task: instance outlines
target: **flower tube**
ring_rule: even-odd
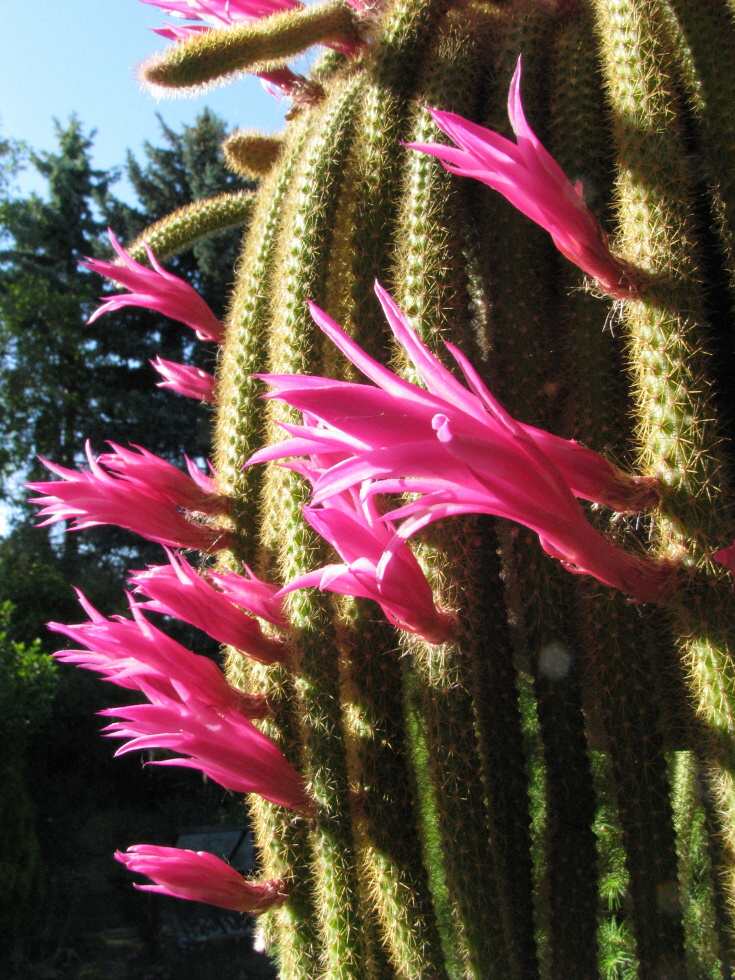
[[[143,844],[131,845],[125,852],[115,851],[115,858],[130,871],[150,878],[154,884],[133,884],[139,890],[204,903],[221,908],[256,915],[282,904],[287,898],[285,883],[280,878],[261,882],[249,881],[222,859],[210,853],[179,848]]]
[[[585,203],[580,182],[572,183],[555,160],[540,142],[525,117],[520,94],[522,64],[519,56],[508,94],[508,114],[516,139],[515,143],[496,132],[477,125],[457,114],[436,109],[429,110],[435,123],[453,142],[453,146],[435,143],[408,143],[407,147],[437,157],[448,172],[478,180],[500,193],[521,212],[548,232],[558,250],[568,259],[597,281],[610,296],[626,299],[635,297],[638,291],[628,266],[610,252],[605,233]]]
[[[149,309],[182,323],[194,330],[199,339],[220,343],[223,338],[224,327],[197,291],[181,278],[169,272],[159,263],[150,247],[145,245],[150,267],[134,260],[119,242],[113,232],[108,230],[110,241],[118,257],[117,263],[89,258],[82,262],[82,266],[125,287],[129,292],[103,298],[102,304],[90,317],[88,322],[92,323],[105,314],[129,306],[134,306]]]

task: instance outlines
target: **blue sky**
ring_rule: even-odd
[[[174,129],[192,121],[206,104],[223,117],[230,128],[243,127],[272,131],[280,129],[288,106],[266,94],[257,80],[246,76],[197,98],[156,100],[141,88],[136,76],[136,65],[169,43],[149,30],[166,22],[167,17],[161,10],[132,0],[1,0],[4,40],[0,71],[0,133],[28,142],[35,149],[53,148],[53,116],[64,122],[75,111],[88,129],[96,129],[94,164],[106,169],[123,163],[126,148],[138,152],[144,140],[158,142],[157,111]],[[21,187],[38,189],[30,173],[22,178]]]

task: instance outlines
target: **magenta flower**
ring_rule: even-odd
[[[215,379],[211,374],[195,366],[187,365],[157,357],[149,362],[164,380],[157,383],[157,387],[171,390],[184,396],[210,403],[214,401],[214,393]]]
[[[280,878],[257,883],[246,879],[224,861],[213,854],[172,847],[138,844],[128,848],[126,852],[115,851],[115,858],[131,872],[144,875],[153,880],[155,884],[134,884],[135,889],[208,904],[222,908],[256,915],[281,904],[288,898],[285,883]]]
[[[271,740],[257,729],[241,712],[230,708],[219,710],[195,699],[186,700],[158,695],[153,703],[118,707],[104,710],[99,714],[120,719],[103,729],[107,737],[128,740],[115,752],[116,757],[141,749],[166,749],[180,754],[173,758],[153,761],[149,765],[189,768],[200,771],[224,788],[237,792],[255,792],[271,802],[307,814],[312,808],[300,777]]]
[[[187,701],[194,699],[215,708],[230,708],[242,711],[250,717],[264,717],[268,712],[264,698],[258,695],[248,695],[234,689],[227,682],[221,670],[210,659],[194,653],[154,626],[142,615],[144,606],[129,598],[132,620],[118,615],[108,619],[96,610],[80,590],[75,590],[82,607],[89,617],[89,621],[79,624],[48,623],[48,628],[67,637],[86,649],[64,649],[52,655],[57,659],[101,674],[106,681],[128,689],[139,690],[152,700],[162,697]]]
[[[326,313],[311,303],[311,313],[321,330],[376,386],[294,375],[258,375],[275,390],[269,397],[281,397],[291,405],[321,421],[319,426],[300,427],[286,424],[282,426],[293,438],[255,452],[249,464],[290,456],[317,454],[335,464],[353,456],[359,449],[399,447],[408,442],[435,442],[434,415],[452,409],[455,421],[461,418],[468,434],[481,439],[497,410],[504,415],[504,411],[465,356],[451,343],[446,346],[464,374],[467,388],[422,344],[389,294],[376,282],[375,290],[396,339],[408,351],[427,390],[404,381],[363,352]],[[516,423],[525,435],[554,465],[575,497],[605,505],[619,512],[639,512],[653,508],[658,501],[656,479],[628,474],[597,453],[573,440],[567,440],[532,426]],[[332,404],[340,425],[327,423],[323,405]],[[392,420],[399,409],[402,423],[396,428]],[[354,418],[349,427],[341,424],[342,418]]]
[[[149,597],[151,601],[142,604],[142,608],[178,618],[202,630],[220,642],[235,647],[254,659],[267,664],[284,661],[286,649],[281,642],[265,635],[256,619],[244,612],[242,606],[233,604],[226,595],[211,585],[203,575],[198,574],[182,555],[176,555],[167,550],[169,565],[149,566],[147,570],[132,573],[130,579],[138,591]]]
[[[272,741],[256,729],[246,714],[262,715],[266,707],[261,697],[243,694],[230,687],[216,664],[187,650],[149,624],[133,602],[133,623],[118,616],[108,621],[80,596],[91,621],[75,626],[52,624],[52,628],[83,644],[88,649],[60,651],[57,658],[101,673],[108,681],[143,692],[149,703],[109,708],[99,714],[118,719],[103,730],[107,737],[127,739],[115,756],[141,749],[163,749],[181,753],[175,758],[159,760],[148,764],[198,769],[224,788],[239,792],[255,792],[274,803],[306,813],[312,808],[300,777]]]
[[[486,513],[516,521],[536,532],[545,551],[573,571],[587,574],[642,601],[658,601],[670,586],[671,566],[630,554],[613,545],[588,522],[574,495],[586,496],[595,482],[605,484],[606,461],[575,445],[518,424],[491,394],[467,359],[451,344],[446,345],[464,373],[470,392],[422,345],[389,295],[377,285],[376,291],[397,340],[403,345],[429,392],[403,380],[368,356],[333,320],[312,303],[311,312],[319,326],[376,386],[366,386],[298,376],[263,376],[280,399],[307,414],[309,426],[284,426],[293,439],[257,452],[251,461],[316,454],[333,461],[315,480],[312,506],[331,500],[348,489],[361,486],[363,499],[378,493],[414,493],[418,498],[383,516],[389,520],[404,519],[388,551],[431,522],[460,513]],[[617,471],[613,471],[615,494],[620,492]]]
[[[433,120],[455,145],[409,143],[408,147],[437,157],[450,173],[477,179],[500,193],[525,215],[549,232],[555,245],[563,255],[596,280],[609,295],[624,299],[637,296],[637,289],[627,265],[610,253],[605,234],[585,203],[580,182],[573,184],[538,139],[526,120],[520,96],[521,62],[520,56],[509,89],[508,114],[517,142],[512,142],[496,132],[482,127],[454,113],[430,109]]]
[[[279,595],[280,586],[257,578],[249,567],[245,566],[246,575],[226,571],[208,570],[207,576],[227,597],[233,603],[245,609],[251,614],[263,619],[282,630],[288,630],[289,624],[284,614],[282,600]]]
[[[115,452],[95,459],[88,443],[85,448],[90,470],[69,469],[41,458],[43,465],[62,480],[28,483],[28,488],[42,495],[29,501],[40,508],[39,516],[47,518],[37,526],[46,526],[61,521],[70,521],[72,531],[105,524],[117,525],[153,541],[170,547],[208,551],[229,546],[229,536],[219,528],[193,520],[188,512],[214,514],[226,511],[226,500],[214,492],[213,481],[187,460],[189,476],[165,461],[141,449],[136,453],[110,443]]]
[[[117,263],[88,258],[81,265],[120,284],[131,291],[104,298],[101,306],[91,315],[88,322],[93,323],[104,314],[129,306],[135,306],[150,309],[190,327],[200,339],[221,342],[225,328],[196,290],[178,276],[168,272],[160,265],[151,249],[146,245],[146,251],[151,267],[136,262],[125,250],[110,229],[109,237],[114,250],[118,256]]]
[[[152,5],[167,12],[173,17],[197,22],[199,29],[226,27],[232,24],[260,18],[276,13],[303,6],[298,0],[140,0],[146,4]],[[188,24],[183,29],[187,31],[193,30]],[[162,34],[160,29],[157,33]]]
[[[404,542],[394,541],[395,531],[393,525],[378,514],[372,496],[361,500],[356,491],[349,490],[329,497],[321,507],[303,507],[303,516],[316,533],[329,543],[344,561],[340,564],[330,564],[299,576],[282,589],[280,595],[285,595],[298,589],[312,587],[338,594],[369,599],[379,604],[389,622],[399,629],[414,633],[433,644],[445,642],[451,635],[455,620],[451,614],[435,607],[431,588],[417,561]],[[303,467],[296,468],[315,482],[319,474]]]

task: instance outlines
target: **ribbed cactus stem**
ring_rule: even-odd
[[[552,977],[565,970],[569,976],[592,976],[596,968],[595,840],[592,831],[594,800],[582,710],[581,661],[583,651],[574,625],[574,584],[540,553],[535,536],[507,528],[501,538],[517,647],[534,677],[547,777],[545,873],[548,877]],[[490,362],[495,391],[517,418],[557,431],[561,418],[563,378],[560,372],[560,336],[555,321],[556,296],[552,279],[557,271],[544,232],[533,226],[498,195],[487,193],[482,203],[487,275],[493,304]],[[520,51],[528,66],[523,77],[523,97],[526,113],[543,140],[542,124],[547,115],[549,32],[559,27],[558,21],[536,14],[510,20],[503,26],[495,69],[498,115],[489,120],[492,128],[508,131],[503,97]],[[577,950],[576,963],[571,967],[573,948]]]
[[[378,923],[380,935],[397,977],[443,976],[443,961],[420,850],[420,824],[402,720],[401,691],[401,667],[395,648],[395,637],[387,624],[376,622],[374,609],[345,601],[341,617],[344,625],[340,641],[341,693],[354,826],[359,859],[359,872]],[[405,835],[406,823],[413,819],[416,833]]]
[[[718,938],[718,919],[711,879],[712,871],[707,838],[706,814],[702,805],[696,759],[691,752],[678,752],[671,755],[672,804],[675,817],[680,882],[683,899],[683,925],[686,935],[687,975],[727,979],[730,969],[723,970],[722,951]]]
[[[247,226],[254,207],[254,195],[251,190],[225,193],[209,198],[198,200],[175,211],[144,229],[127,249],[133,259],[140,262],[147,262],[145,246],[150,247],[160,262],[164,261],[190,248],[200,240],[237,227]]]
[[[637,942],[640,977],[658,977],[662,969],[676,969],[683,956],[676,876],[676,859],[660,713],[650,694],[667,670],[669,633],[648,615],[632,611],[622,596],[586,587],[580,590],[581,627],[586,667],[587,699],[610,737],[606,739],[627,855],[632,903],[631,919]],[[620,383],[620,357],[610,330],[605,330],[606,305],[582,291],[581,275],[566,263],[560,272],[562,295],[559,318],[569,332],[566,364],[572,435],[586,444],[605,449],[622,462],[628,450],[625,388]],[[556,40],[551,144],[561,165],[595,192],[599,207],[610,189],[605,184],[605,112],[597,85],[598,62],[587,41],[593,31],[588,17],[578,17],[565,24]],[[598,521],[610,533],[614,531],[609,515],[599,514]],[[661,949],[667,950],[667,966],[661,962]]]
[[[599,974],[606,980],[621,977],[636,977],[638,968],[635,939],[627,917],[626,903],[629,881],[626,865],[626,855],[609,756],[606,751],[591,749],[590,754],[593,777],[598,803],[593,829],[597,840],[599,885],[598,928],[598,942]]]
[[[619,164],[616,197],[620,249],[625,257],[662,278],[661,287],[652,289],[645,302],[626,302],[623,313],[636,395],[641,467],[662,476],[666,489],[662,503],[667,517],[656,521],[655,538],[660,554],[680,556],[688,550],[691,563],[706,567],[707,551],[732,537],[718,507],[712,507],[712,488],[725,489],[725,477],[707,362],[700,349],[707,336],[700,293],[689,159],[675,123],[679,107],[667,67],[665,24],[660,5],[652,0],[611,0],[608,4],[597,1],[595,7]],[[701,576],[691,581],[675,616],[680,653],[707,737],[698,749],[727,851],[728,868],[735,852],[732,748],[722,753],[723,733],[730,747],[735,728],[735,695],[730,674],[732,614],[731,590]],[[724,868],[717,869],[731,905],[735,909],[735,878]]]
[[[241,268],[243,272],[231,300],[226,341],[220,365],[218,392],[219,411],[215,439],[218,481],[233,502],[232,522],[239,533],[240,557],[254,562],[258,495],[261,467],[244,468],[245,462],[264,440],[264,421],[259,397],[260,387],[251,374],[266,368],[266,333],[268,299],[275,248],[275,237],[282,214],[282,201],[305,137],[306,119],[290,131],[281,166],[262,189],[245,242]],[[289,881],[290,889],[288,903],[264,917],[269,951],[278,959],[283,978],[303,978],[318,973],[319,949],[312,895],[309,885],[307,830],[303,822],[294,823],[291,814],[254,795],[249,806],[263,874]],[[246,659],[239,652],[231,652],[226,663],[229,681],[242,689],[266,695],[274,715],[266,730],[289,754],[292,761],[298,762],[298,741],[290,706],[294,695],[289,671],[281,666],[266,668]],[[239,571],[239,563],[230,555],[229,568]]]
[[[335,634],[330,622],[328,602],[316,593],[300,591],[291,596],[290,605],[296,655],[293,666],[297,673],[295,704],[301,735],[302,767],[318,809],[311,840],[311,872],[323,952],[323,976],[333,978],[363,977],[366,960],[363,910],[358,907],[354,845],[352,837],[345,756],[338,693],[338,653]],[[327,246],[347,148],[350,142],[360,84],[353,81],[336,86],[307,144],[302,162],[284,204],[284,225],[278,251],[285,267],[273,301],[269,342],[269,368],[276,372],[320,372],[320,348],[311,342],[312,328],[306,302],[309,297],[321,300],[329,250]],[[301,506],[308,498],[301,479],[280,467],[271,466],[264,485],[262,559],[283,582],[311,569],[319,553],[313,534],[302,521]],[[278,437],[277,421],[282,415],[272,402],[271,439]]]
[[[481,561],[492,536],[487,525],[468,522],[435,535],[436,547],[425,551],[425,561],[433,579],[441,583],[438,600],[453,608],[457,593],[464,597],[465,610],[455,641],[439,651],[411,640],[418,682],[422,685],[426,736],[432,767],[441,832],[446,838],[456,821],[457,792],[463,792],[465,809],[476,808],[467,825],[462,844],[445,863],[450,892],[459,908],[471,967],[481,975],[493,970],[519,976],[533,961],[531,928],[523,937],[522,905],[516,922],[511,906],[514,892],[500,876],[508,870],[502,845],[494,852],[506,829],[495,826],[496,813],[487,811],[487,794],[502,781],[502,774],[490,769],[489,739],[498,737],[497,729],[490,733],[478,723],[488,721],[480,706],[487,677],[483,669],[486,658],[509,658],[509,649],[502,646],[504,612],[496,577],[494,594],[478,590],[477,586],[493,568]],[[466,347],[472,333],[466,277],[448,258],[463,251],[463,226],[467,219],[458,188],[434,160],[415,153],[407,158],[403,176],[404,194],[397,231],[397,297],[427,341],[434,347],[444,329],[451,329],[453,337]],[[421,141],[432,138],[437,130],[423,106],[432,104],[472,113],[482,64],[482,43],[487,26],[481,17],[469,18],[449,14],[419,76],[416,115],[410,139]],[[519,717],[511,679],[510,706],[511,722],[520,735]],[[500,630],[486,633],[489,619],[499,612]],[[515,781],[503,766],[511,788]]]
[[[732,74],[730,53],[735,43],[735,17],[724,3],[688,3],[684,0],[668,0],[674,15],[673,44],[682,64],[685,87],[695,116],[699,147],[706,165],[706,178],[712,197],[715,215],[719,218],[722,240],[726,248],[731,285],[735,289],[735,116],[731,108],[735,102],[735,81]]]
[[[254,536],[256,532],[257,492],[262,472],[258,467],[245,469],[245,462],[263,443],[265,426],[259,398],[261,387],[251,375],[265,369],[269,293],[277,232],[282,215],[282,201],[289,184],[298,154],[302,147],[307,119],[291,129],[282,164],[263,187],[251,219],[250,232],[246,237],[241,262],[242,273],[231,298],[227,326],[227,335],[218,376],[218,412],[215,446],[217,472],[223,491],[231,496],[233,521],[238,531]],[[251,561],[255,552],[250,543],[247,550]]]
[[[238,130],[227,137],[223,145],[223,150],[226,164],[230,170],[246,178],[259,178],[270,172],[280,155],[282,148],[282,138],[278,135],[269,135],[254,131],[248,131]]]
[[[281,65],[287,60],[305,51],[313,45],[332,42],[354,45],[359,42],[355,17],[350,7],[338,0],[337,2],[301,7],[225,28],[208,30],[170,46],[141,66],[140,75],[143,82],[159,94],[196,93],[205,85],[224,82],[239,72],[263,70]]]
[[[385,14],[381,39],[371,54],[373,70],[368,82],[358,124],[362,137],[355,148],[354,165],[353,225],[355,229],[350,256],[354,269],[351,277],[352,293],[347,328],[360,331],[360,338],[368,350],[377,353],[382,349],[378,339],[384,335],[385,326],[372,291],[372,278],[385,280],[391,257],[391,235],[396,217],[398,162],[401,156],[399,141],[405,137],[405,106],[420,64],[438,21],[446,5],[442,0],[437,3],[427,3],[422,0],[398,0]]]

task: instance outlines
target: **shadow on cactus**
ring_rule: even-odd
[[[264,940],[283,977],[519,978],[729,977],[732,969],[735,898],[735,691],[733,684],[732,418],[723,384],[735,275],[735,155],[732,126],[735,8],[729,0],[594,0],[448,4],[433,0],[303,6],[293,0],[146,0],[181,19],[160,32],[171,44],[140,71],[150,86],[180,94],[251,71],[293,104],[282,136],[235,132],[224,148],[233,171],[261,179],[258,191],[216,198],[163,220],[113,262],[90,265],[131,292],[108,297],[100,313],[131,303],[163,310],[221,348],[216,378],[193,376],[186,365],[154,364],[171,390],[215,405],[213,474],[189,464],[188,475],[138,448],[113,447],[80,472],[49,466],[61,479],[34,485],[48,522],[72,519],[74,530],[111,520],[172,548],[202,551],[199,569],[169,550],[167,563],[134,574],[133,620],[107,619],[87,604],[88,623],[60,629],[87,648],[59,655],[143,694],[145,703],[118,710],[107,734],[127,739],[122,751],[155,747],[179,753],[157,763],[194,768],[249,797],[263,875],[259,883],[241,881],[215,858],[140,844],[119,860],[153,880],[152,889],[262,914]],[[159,264],[167,255],[239,221],[247,228],[226,324]],[[173,613],[227,643],[225,672],[156,632],[142,611]],[[305,78],[287,60],[317,43],[330,48]]]

